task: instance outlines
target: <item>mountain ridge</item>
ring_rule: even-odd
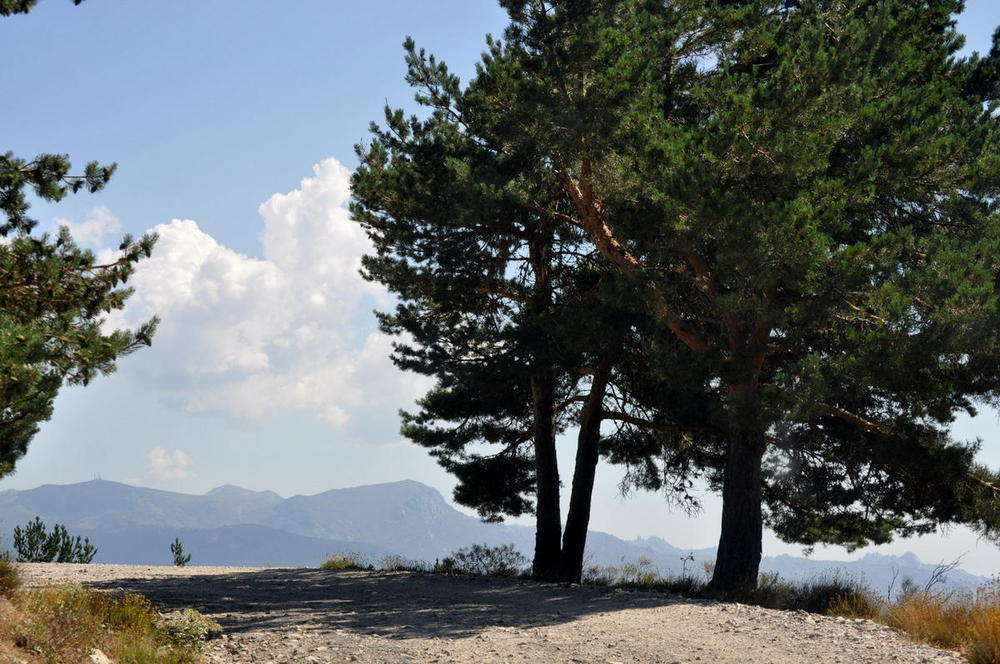
[[[356,551],[374,563],[389,554],[430,562],[476,542],[493,546],[510,543],[530,558],[535,533],[529,526],[485,523],[452,507],[436,489],[412,480],[332,489],[314,494],[283,497],[272,491],[255,491],[225,484],[198,496],[104,480],[93,480],[69,485],[45,484],[33,489],[0,491],[0,534],[9,543],[12,528],[38,516],[47,524],[62,523],[73,533],[89,537],[99,550],[94,562],[146,564],[169,564],[169,543],[179,536],[197,564],[316,566],[325,555],[339,551]],[[911,553],[899,556],[871,553],[856,561],[827,561],[784,555],[764,558],[761,569],[796,581],[836,572],[863,578],[872,588],[882,591],[896,578],[911,577],[919,586],[935,569]],[[645,558],[663,574],[700,573],[702,563],[714,560],[714,549],[682,549],[655,535],[626,540],[598,531],[590,531],[587,550],[588,564],[608,567]],[[972,589],[984,580],[959,569],[949,573],[950,586]]]

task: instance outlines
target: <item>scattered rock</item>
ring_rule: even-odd
[[[91,565],[85,578],[74,565],[45,566],[25,565],[33,581],[82,581],[98,588],[144,593],[164,612],[194,608],[223,625],[223,637],[210,642],[204,658],[210,664],[296,664],[430,662],[468,664],[483,662],[575,662],[613,664],[652,662],[695,664],[958,664],[964,661],[960,655],[910,643],[894,630],[868,621],[830,618],[805,613],[775,611],[752,606],[705,601],[688,601],[668,596],[576,586],[564,586],[401,573],[325,572],[313,569],[256,570],[243,568],[199,567],[173,568]]]
[[[114,664],[112,660],[99,649],[94,648],[91,652],[88,657],[89,664]]]

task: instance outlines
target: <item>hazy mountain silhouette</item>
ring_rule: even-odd
[[[284,498],[271,491],[256,492],[227,484],[200,495],[183,494],[99,480],[69,485],[45,485],[34,489],[0,491],[0,534],[9,546],[11,529],[39,515],[46,524],[63,523],[72,533],[87,536],[99,549],[94,561],[141,564],[171,564],[170,543],[179,536],[195,564],[310,566],[319,564],[327,554],[342,551],[358,552],[376,564],[383,556],[394,554],[415,560],[433,561],[474,542],[495,545],[511,543],[528,556],[533,548],[533,530],[527,526],[484,523],[451,507],[437,490],[412,480],[326,491],[320,494]],[[870,554],[855,562],[826,561],[784,555],[765,558],[761,571],[772,571],[797,581],[837,570],[865,580],[875,589],[884,592],[896,574],[896,587],[906,576],[923,585],[935,566],[922,563],[915,555],[893,556]],[[714,549],[691,550],[675,547],[657,536],[628,541],[597,531],[588,536],[587,565],[616,565],[645,558],[662,573],[702,573],[702,562],[714,560]],[[947,576],[950,586],[976,587],[983,579],[956,569]]]

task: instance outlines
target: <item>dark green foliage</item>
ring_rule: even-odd
[[[68,155],[43,154],[30,161],[15,157],[10,151],[0,156],[0,209],[7,219],[0,227],[0,234],[6,236],[13,232],[30,232],[38,222],[25,216],[29,207],[24,191],[30,189],[41,199],[49,201],[59,201],[69,193],[75,193],[84,188],[92,194],[103,189],[116,169],[116,164],[102,166],[95,162],[87,163],[83,175],[71,175]]]
[[[85,385],[97,375],[114,372],[116,360],[150,343],[157,321],[152,320],[133,331],[119,330],[108,332],[102,328],[107,313],[121,308],[132,291],[124,286],[139,260],[150,255],[156,238],[150,234],[136,240],[126,235],[118,245],[118,254],[107,263],[98,264],[94,254],[77,246],[64,228],[55,236],[30,234],[38,223],[27,215],[29,190],[42,200],[55,201],[83,189],[93,193],[104,188],[116,167],[89,162],[81,174],[73,175],[67,155],[43,154],[27,161],[8,152],[0,155],[0,247],[0,478],[12,472],[42,422],[51,418],[53,401],[63,384]],[[27,12],[35,3],[31,0],[0,0],[0,15]]]
[[[53,401],[63,383],[86,385],[97,375],[114,372],[116,359],[150,344],[157,323],[155,319],[132,331],[119,330],[107,333],[101,327],[106,313],[122,307],[131,290],[122,286],[132,272],[136,262],[150,254],[156,237],[145,236],[137,241],[125,236],[119,247],[119,257],[106,264],[96,264],[93,252],[78,248],[64,228],[56,238],[18,234],[0,246],[0,377],[0,476],[10,474],[36,432],[39,424],[51,417]]]
[[[13,533],[13,540],[18,562],[90,563],[98,550],[90,544],[88,538],[71,537],[64,526],[55,524],[49,533],[40,518],[37,517],[23,527],[19,526],[15,527]]]
[[[429,352],[414,351],[400,365],[456,377],[455,404],[471,403],[494,419],[482,431],[512,449],[537,413],[527,412],[526,390],[502,371],[548,367],[556,395],[574,398],[570,366],[552,348],[588,354],[566,331],[590,326],[607,303],[654,322],[628,327],[644,360],[628,371],[616,362],[613,382],[644,417],[646,428],[668,436],[652,439],[635,428],[601,444],[640,487],[700,474],[723,495],[723,528],[713,587],[726,593],[755,586],[764,524],[789,541],[859,546],[958,522],[998,535],[997,477],[972,462],[977,444],[953,440],[947,432],[955,414],[996,398],[1000,384],[997,297],[1000,269],[1000,118],[1000,45],[983,57],[960,59],[952,15],[962,7],[956,0],[843,3],[752,0],[730,3],[554,0],[544,4],[507,0],[512,21],[503,43],[492,40],[475,77],[464,89],[443,67],[409,47],[410,80],[433,113],[426,122],[389,112],[355,179],[359,218],[373,235],[380,256],[365,268],[414,304],[393,331],[409,331]],[[551,239],[544,307],[518,307],[541,283],[516,267],[539,232]],[[499,467],[499,482],[485,494],[498,511],[526,506],[508,497],[532,482],[528,455]],[[435,402],[417,425],[446,422],[427,442],[444,451],[448,435],[476,417],[437,417]],[[454,373],[486,348],[500,371],[470,379]],[[598,274],[606,289],[591,292],[572,317],[563,318],[584,274]],[[491,478],[486,463],[470,466],[470,478]],[[492,380],[512,387],[484,389],[481,403],[469,397]],[[512,298],[482,298],[482,291],[501,288]],[[489,410],[492,395],[509,397],[504,406]],[[467,440],[448,452],[463,454]]]
[[[954,413],[995,392],[997,215],[991,201],[997,190],[997,121],[983,105],[996,97],[991,64],[949,60],[958,43],[948,20],[957,3],[897,3],[836,7],[811,2],[781,13],[769,2],[746,3],[744,10],[719,14],[687,4],[687,20],[719,22],[722,38],[710,48],[718,63],[709,77],[684,69],[685,21],[672,23],[673,38],[623,63],[679,63],[675,77],[651,81],[629,100],[591,105],[602,72],[610,67],[590,40],[611,38],[592,30],[594,11],[582,16],[581,3],[557,3],[547,16],[526,12],[508,53],[529,76],[539,71],[556,77],[543,104],[533,99],[532,133],[553,147],[550,155],[579,211],[572,223],[586,228],[596,247],[627,276],[651,287],[641,305],[659,310],[662,323],[692,352],[675,358],[673,367],[705,370],[707,428],[732,433],[717,466],[705,468],[727,505],[741,509],[763,498],[768,523],[787,540],[859,544],[932,529],[937,523],[968,519],[970,500],[995,504],[995,490],[975,477],[971,446],[949,440],[945,430]],[[732,512],[719,550],[724,586],[755,578],[760,527],[751,511]],[[988,532],[997,526],[982,509],[969,521]],[[511,104],[515,88],[494,93]],[[620,20],[620,35],[641,24]],[[975,87],[963,83],[975,71]]]
[[[393,360],[402,368],[435,377],[437,386],[419,402],[420,411],[403,413],[403,434],[428,449],[459,481],[454,498],[492,521],[534,510],[546,543],[536,548],[536,566],[551,565],[560,554],[559,474],[555,464],[554,437],[571,425],[582,425],[567,532],[575,535],[572,547],[581,561],[593,474],[600,445],[625,447],[624,439],[640,437],[661,456],[675,454],[680,438],[678,429],[634,429],[670,420],[645,398],[664,386],[654,378],[644,382],[639,395],[626,383],[650,360],[637,326],[648,324],[648,316],[614,304],[624,287],[577,228],[557,224],[538,210],[540,204],[570,211],[543,151],[525,136],[517,117],[492,104],[493,78],[510,79],[503,57],[489,60],[478,82],[465,91],[445,67],[407,41],[408,81],[418,88],[418,100],[431,109],[424,121],[387,108],[384,128],[374,127],[371,145],[358,147],[361,164],[353,179],[354,215],[373,240],[377,253],[364,258],[364,276],[382,282],[401,297],[395,312],[378,315],[383,330],[406,338],[395,346]],[[616,428],[602,442],[599,422],[615,418]],[[566,573],[579,578],[580,560]],[[618,394],[614,406],[604,404],[613,391]],[[493,43],[490,51],[501,57],[502,46]],[[670,471],[686,467],[686,462],[675,462]]]
[[[491,577],[513,577],[523,572],[527,566],[528,560],[516,550],[512,544],[493,547],[476,544],[469,547],[460,549],[454,552],[442,562],[435,564],[435,571]]]
[[[174,542],[170,544],[170,549],[173,556],[173,565],[182,567],[191,561],[191,554],[185,555],[182,544],[179,538],[175,538]]]

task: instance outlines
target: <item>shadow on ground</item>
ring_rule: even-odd
[[[454,638],[474,635],[489,627],[529,628],[570,622],[588,615],[631,609],[664,606],[686,601],[678,598],[597,588],[494,579],[482,579],[402,572],[367,572],[308,569],[280,569],[228,574],[144,579],[118,579],[90,584],[97,589],[121,589],[146,595],[162,610],[190,607],[215,617],[229,634],[252,630],[285,629],[300,625],[312,630],[343,630],[398,639],[423,638]]]

